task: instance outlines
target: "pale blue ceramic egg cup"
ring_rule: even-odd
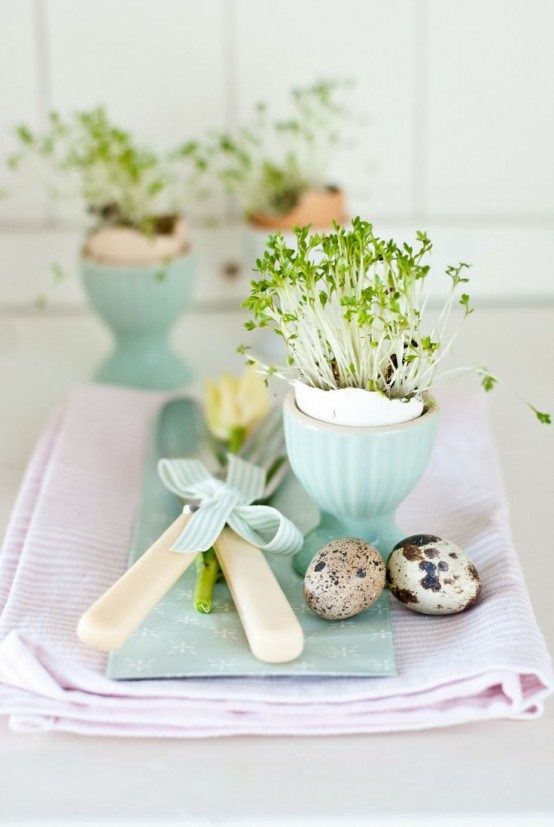
[[[95,373],[96,381],[157,390],[175,390],[189,383],[193,374],[186,363],[170,349],[168,341],[170,330],[189,304],[195,278],[195,261],[189,254],[164,264],[145,266],[112,266],[81,259],[82,278],[92,306],[110,329],[115,339],[115,349]]]
[[[288,456],[293,472],[321,511],[320,525],[307,535],[303,546],[294,559],[294,569],[303,576],[314,554],[325,544],[340,537],[354,537],[363,539],[375,546],[386,560],[392,549],[405,535],[398,529],[395,519],[395,510],[411,491],[427,466],[436,433],[438,409],[431,403],[417,419],[402,424],[379,427],[344,426],[324,423],[299,411],[292,391],[284,401],[284,427]]]

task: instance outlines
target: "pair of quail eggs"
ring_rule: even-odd
[[[352,538],[343,538],[332,541],[322,548],[311,561],[304,578],[304,597],[311,610],[325,619],[340,620],[355,616],[375,603],[387,584],[392,594],[409,609],[423,614],[442,615],[457,613],[469,608],[477,602],[481,591],[481,582],[477,569],[462,549],[450,541],[428,534],[409,536],[395,546],[386,564],[377,549],[363,540]]]

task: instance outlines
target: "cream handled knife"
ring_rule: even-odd
[[[145,472],[132,543],[129,569],[82,615],[77,628],[77,635],[83,643],[101,651],[114,651],[122,646],[138,628],[151,611],[193,562],[197,555],[171,552],[171,547],[186,525],[190,515],[182,511],[174,497],[162,485],[157,476],[157,463],[161,456],[175,457],[198,454],[205,437],[205,427],[196,402],[189,398],[182,398],[165,403],[157,419],[145,461]],[[174,515],[174,522],[163,532]]]
[[[296,659],[302,652],[304,643],[303,632],[294,612],[273,573],[262,551],[241,538],[229,528],[224,528],[215,545],[216,553],[238,613],[252,653],[260,660],[269,663],[282,663]]]
[[[194,561],[197,555],[172,552],[171,547],[186,526],[191,513],[183,512],[171,525],[129,569],[81,616],[77,629],[77,634],[82,643],[102,651],[114,651],[122,646],[139,627],[145,618]]]
[[[270,663],[279,663],[294,660],[303,651],[303,634],[301,626],[262,552],[226,527],[216,542],[216,552],[252,652],[258,659]],[[184,529],[190,515],[184,512],[119,580],[110,587],[82,616],[78,624],[77,633],[80,640],[93,648],[105,651],[113,651],[121,647],[138,628],[144,619],[191,564],[197,555],[170,551],[170,547]]]
[[[229,529],[225,529],[216,544],[216,550],[252,652],[260,660],[277,663],[296,659],[303,649],[303,633],[297,619],[262,552],[239,537]],[[128,570],[83,615],[78,625],[77,634],[83,643],[104,651],[114,651],[125,643],[159,601],[193,562],[197,554],[171,552],[171,546],[185,527],[189,516],[184,511],[172,524]],[[168,402],[159,418],[156,446],[158,456],[180,456],[196,453],[200,438],[196,407],[191,399]],[[193,420],[194,426],[189,426],[188,445],[182,434],[184,424]],[[139,519],[133,545],[140,544],[142,533]],[[141,513],[148,509],[148,500],[143,496]]]

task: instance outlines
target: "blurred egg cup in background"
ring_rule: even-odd
[[[185,224],[182,215],[183,191],[175,163],[169,155],[159,155],[137,143],[132,135],[111,122],[103,108],[77,113],[65,120],[58,113],[50,113],[48,130],[39,136],[23,125],[16,130],[21,150],[10,158],[11,168],[17,169],[24,164],[34,163],[41,174],[53,180],[52,195],[58,198],[77,199],[86,209],[88,220],[80,258],[81,275],[91,305],[113,332],[116,349],[97,370],[95,377],[98,381],[162,390],[177,389],[191,380],[191,373],[187,365],[170,350],[167,339],[172,326],[189,304],[194,285],[195,263],[190,253]]]

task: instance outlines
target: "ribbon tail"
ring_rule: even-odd
[[[296,526],[276,509],[269,506],[239,506],[229,515],[228,522],[231,527],[241,537],[264,551],[286,555],[291,555],[299,551],[303,543],[303,536]]]

